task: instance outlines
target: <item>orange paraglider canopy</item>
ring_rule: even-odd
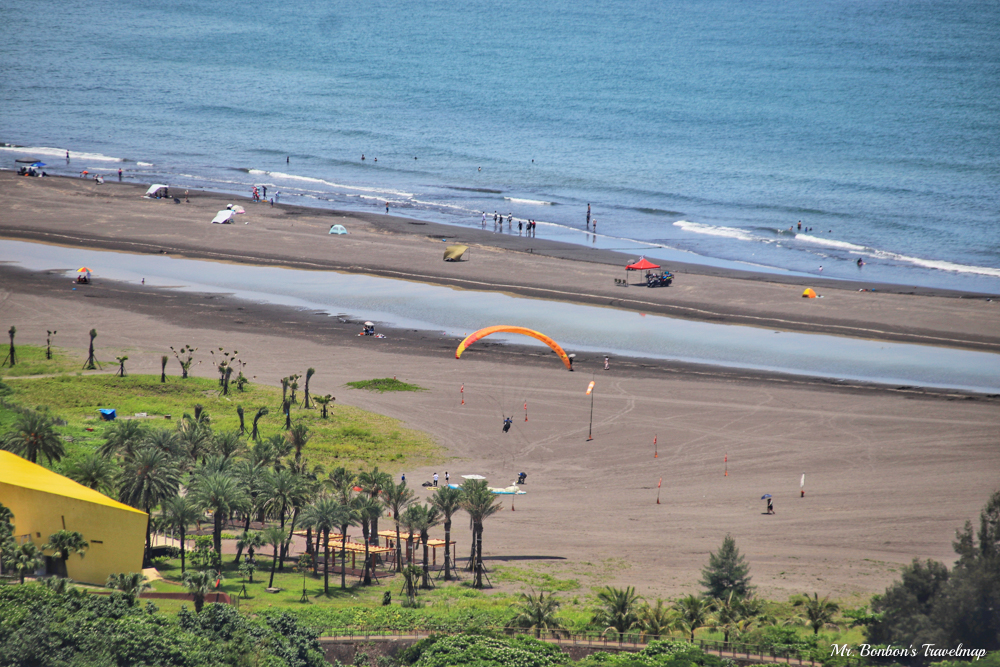
[[[808,288],[803,292],[802,297],[805,298],[817,298],[817,294],[812,288]]]
[[[558,355],[568,369],[572,371],[572,363],[565,351],[551,338],[539,332],[522,327],[514,326],[499,325],[484,328],[469,335],[461,342],[456,351],[456,359],[459,359],[464,351],[475,342],[491,334],[500,332],[524,335],[534,338],[546,344]]]

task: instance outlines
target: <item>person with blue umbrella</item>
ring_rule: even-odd
[[[775,514],[773,506],[771,494],[764,494],[761,499],[763,500],[767,499],[767,507],[766,514]]]

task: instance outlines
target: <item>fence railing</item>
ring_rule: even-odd
[[[538,631],[516,628],[479,627],[476,632],[509,636],[531,636],[557,645],[639,651],[653,641],[662,640],[687,643],[706,652],[736,660],[761,663],[799,665],[814,667],[818,664],[796,651],[763,650],[757,646],[742,643],[707,640],[691,640],[670,635],[599,633],[574,633],[546,630]],[[405,632],[395,630],[348,628],[330,629],[320,640],[368,641],[415,640],[426,638],[433,634],[454,635],[458,632],[428,630]]]

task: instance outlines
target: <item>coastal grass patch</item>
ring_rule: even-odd
[[[81,371],[86,360],[84,356],[74,355],[61,348],[51,347],[52,359],[46,359],[46,350],[44,346],[24,345],[16,344],[16,363],[13,367],[6,363],[0,367],[0,378],[69,373]],[[9,347],[5,345],[0,345],[0,360],[8,356]]]
[[[427,390],[417,385],[400,381],[395,378],[379,378],[369,380],[349,382],[345,386],[357,389],[361,389],[383,393],[389,391],[407,391],[412,392],[423,391]]]
[[[241,392],[231,387],[229,396],[222,396],[218,381],[213,379],[168,377],[162,384],[158,375],[133,375],[118,378],[110,373],[100,374],[44,376],[32,378],[8,378],[4,380],[11,391],[4,399],[8,407],[0,406],[0,431],[6,432],[16,415],[15,407],[47,410],[60,424],[56,429],[66,442],[67,462],[96,449],[103,441],[103,431],[110,423],[101,420],[98,409],[115,408],[119,419],[140,419],[151,428],[174,428],[185,413],[193,415],[196,404],[208,413],[213,431],[239,430],[238,406],[243,408],[245,429],[249,435],[255,413],[264,406],[270,411],[258,423],[262,438],[285,433],[285,418],[281,410],[282,394],[280,389],[252,383]],[[353,467],[377,465],[389,470],[437,461],[441,450],[426,433],[402,427],[398,420],[351,406],[336,405],[329,408],[327,418],[323,418],[319,409],[304,409],[298,403],[291,408],[292,423],[305,423],[312,434],[304,453],[311,462],[329,467],[338,466]]]

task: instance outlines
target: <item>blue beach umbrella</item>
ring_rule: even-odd
[[[762,500],[771,498],[772,497],[771,494],[764,494],[761,498]]]
[[[44,163],[40,162],[36,162],[31,165],[33,167],[41,167],[48,166]]]

